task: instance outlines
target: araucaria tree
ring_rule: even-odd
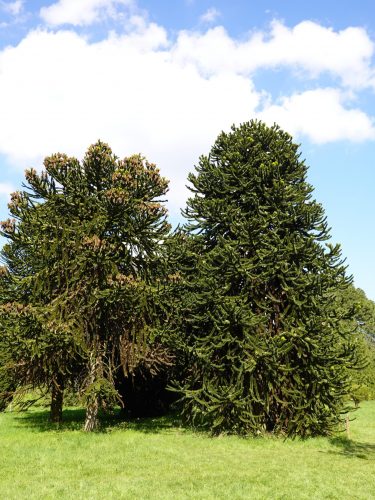
[[[194,422],[208,426],[215,432],[257,433],[266,431],[305,436],[328,433],[338,424],[348,390],[347,367],[354,363],[352,336],[347,329],[341,328],[343,311],[334,303],[337,290],[346,287],[350,281],[346,276],[339,246],[328,244],[329,231],[322,206],[312,198],[312,188],[306,180],[307,168],[290,136],[275,125],[270,128],[258,121],[251,121],[220,135],[208,155],[201,157],[195,173],[189,176],[193,195],[188,201],[185,215],[190,220],[187,229],[195,243],[189,247],[195,249],[197,266],[191,273],[185,268],[185,294],[180,317],[185,332],[184,345],[190,360],[190,369],[187,381],[181,388],[185,415]]]
[[[118,397],[115,387],[116,377],[119,369],[131,374],[145,350],[154,319],[154,290],[152,276],[160,258],[160,244],[170,230],[161,198],[165,195],[168,185],[155,166],[138,155],[119,160],[105,143],[99,142],[89,148],[82,162],[60,153],[44,159],[45,170],[40,174],[32,169],[26,172],[26,189],[13,195],[9,210],[14,218],[2,224],[2,233],[9,241],[3,252],[6,268],[19,297],[3,306],[25,317],[14,330],[14,343],[21,342],[24,352],[24,363],[30,368],[29,373],[41,373],[51,380],[55,372],[54,385],[62,388],[65,380],[77,371],[87,406],[85,430],[93,430],[96,425],[99,406]],[[32,328],[29,320],[31,316],[35,319]]]

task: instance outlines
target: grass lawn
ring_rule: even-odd
[[[375,402],[365,402],[356,414],[356,420],[351,423],[351,441],[341,434],[334,438],[317,438],[304,441],[269,438],[244,439],[235,437],[212,438],[180,427],[169,418],[143,420],[136,423],[110,421],[104,422],[102,432],[87,434],[81,431],[83,415],[81,410],[68,410],[63,413],[67,421],[59,430],[48,423],[48,412],[35,410],[22,413],[0,413],[0,499],[108,499],[317,499],[375,499]]]

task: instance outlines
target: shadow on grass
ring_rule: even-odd
[[[100,412],[99,417],[99,426],[96,432],[105,433],[120,429],[138,431],[138,432],[154,434],[180,431],[189,429],[183,426],[181,420],[174,414],[159,417],[141,418],[125,418],[119,409],[109,413]],[[63,421],[58,424],[53,423],[49,421],[49,410],[33,410],[20,413],[14,417],[18,424],[26,426],[37,432],[68,431],[83,430],[85,415],[85,410],[74,408],[63,410]]]
[[[366,460],[375,460],[375,444],[354,441],[349,439],[346,437],[341,436],[339,437],[335,437],[330,439],[330,443],[337,448],[337,451],[329,450],[328,453],[333,454],[345,456],[349,458],[358,458]]]

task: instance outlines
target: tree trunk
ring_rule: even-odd
[[[50,412],[50,421],[54,423],[60,423],[62,420],[63,401],[64,391],[64,386],[63,381],[61,376],[57,376],[56,380],[53,382],[52,387],[51,403]]]
[[[84,427],[84,431],[89,432],[90,432],[96,429],[98,425],[98,410],[99,406],[98,399],[97,397],[92,397],[87,405],[86,411],[86,415]]]
[[[96,353],[91,353],[90,358],[90,373],[88,381],[90,389],[90,393],[88,399],[86,409],[86,414],[84,428],[85,431],[90,432],[96,429],[98,425],[98,419],[99,399],[98,395],[96,391],[93,387],[98,378],[101,374],[102,364],[100,355]]]

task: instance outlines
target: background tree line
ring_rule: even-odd
[[[374,397],[374,339],[375,305],[351,285],[338,245],[332,245],[323,208],[312,197],[313,189],[306,180],[307,168],[292,138],[277,126],[270,127],[254,120],[219,135],[208,156],[201,157],[194,173],[189,175],[191,194],[184,212],[187,223],[171,232],[164,203],[168,185],[155,165],[138,155],[121,160],[101,141],[89,148],[82,162],[59,153],[45,159],[41,174],[32,169],[26,171],[24,189],[13,194],[9,206],[11,218],[1,224],[1,234],[8,240],[1,252],[3,266],[0,271],[0,391],[3,408],[14,394],[29,388],[40,388],[51,394],[51,419],[57,423],[62,417],[64,390],[76,392],[86,408],[85,430],[94,430],[98,422],[98,410],[120,404],[129,415],[157,414],[167,410],[172,401],[187,421],[216,432],[257,433],[265,431],[304,436],[329,433],[337,426],[350,398]]]

